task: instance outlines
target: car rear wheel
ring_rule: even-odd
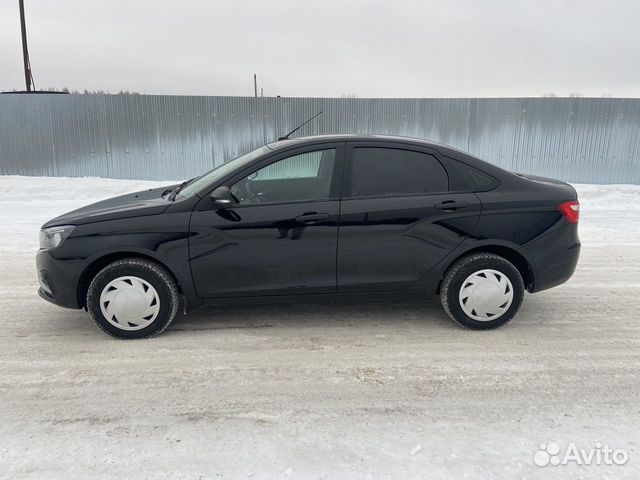
[[[115,337],[124,339],[147,338],[160,334],[171,324],[178,310],[179,298],[178,290],[175,280],[169,272],[158,264],[144,259],[130,258],[116,261],[108,265],[97,274],[89,286],[87,296],[87,308],[94,321],[103,331]]]
[[[451,318],[460,325],[466,328],[480,330],[496,328],[510,321],[517,313],[521,305],[524,294],[524,286],[522,278],[516,267],[503,257],[489,253],[475,253],[462,258],[452,265],[445,275],[441,286],[441,299],[444,309]]]

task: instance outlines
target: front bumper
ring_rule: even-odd
[[[78,297],[78,284],[82,273],[88,265],[86,262],[76,259],[61,259],[55,258],[49,250],[39,250],[36,256],[36,266],[40,287],[38,292],[41,297],[59,306],[77,309],[81,308]]]

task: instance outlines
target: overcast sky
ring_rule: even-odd
[[[540,96],[546,93],[640,97],[640,1],[636,0],[515,0],[370,1],[328,0],[304,1],[182,0],[25,0],[30,56],[37,89],[66,87],[79,90],[134,91],[150,94],[207,95],[253,95],[253,72],[266,95],[338,97],[349,93],[362,97],[445,97]],[[0,90],[24,89],[17,0],[0,0]]]

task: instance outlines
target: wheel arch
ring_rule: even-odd
[[[450,261],[443,273],[438,284],[438,294],[440,291],[440,286],[447,271],[461,258],[468,255],[481,252],[486,253],[490,253],[498,255],[504,258],[514,265],[522,277],[526,291],[532,291],[534,284],[534,276],[533,271],[529,262],[524,256],[515,249],[504,245],[488,244],[489,245],[478,246],[465,251],[461,253]]]
[[[86,267],[80,276],[77,287],[77,296],[79,307],[87,309],[87,300],[86,298],[89,285],[98,272],[111,263],[127,258],[138,258],[151,261],[161,266],[166,269],[176,282],[180,294],[183,294],[182,288],[177,276],[163,261],[151,255],[135,251],[121,251],[117,252],[113,252],[102,255],[92,260],[90,264]]]

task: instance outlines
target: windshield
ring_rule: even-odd
[[[222,164],[210,171],[192,180],[183,186],[177,194],[177,198],[186,198],[191,197],[198,192],[205,189],[236,169],[240,169],[254,160],[268,152],[271,151],[266,145],[257,149],[247,153],[228,162]]]

